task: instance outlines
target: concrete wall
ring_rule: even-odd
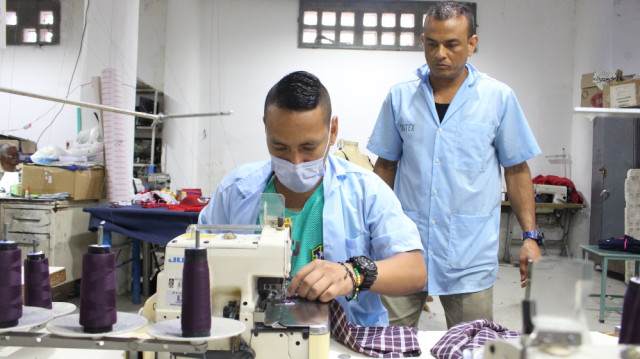
[[[268,158],[264,140],[262,118],[264,97],[271,86],[284,75],[294,70],[307,70],[319,76],[331,93],[335,113],[340,119],[340,137],[360,143],[361,150],[370,155],[364,148],[374,124],[382,101],[393,84],[413,77],[412,72],[425,61],[421,52],[298,49],[296,39],[298,0],[253,1],[249,0],[220,1],[190,2],[192,23],[186,24],[173,15],[167,18],[167,29],[175,20],[182,31],[167,31],[167,58],[174,62],[183,62],[192,70],[195,56],[200,58],[199,86],[201,105],[199,111],[234,110],[233,116],[180,121],[180,126],[170,128],[181,144],[167,144],[171,146],[185,146],[179,153],[192,154],[193,158],[168,159],[166,168],[171,172],[177,187],[191,185],[183,175],[197,173],[197,185],[209,194],[224,175],[241,163]],[[516,1],[484,1],[478,5],[479,51],[470,60],[478,69],[510,85],[516,93],[544,153],[530,162],[534,174],[553,174],[570,177],[570,166],[552,156],[564,153],[571,154],[572,111],[574,104],[574,27],[575,1],[547,1],[540,2]],[[166,90],[181,93],[191,92],[193,84],[187,79],[176,76],[181,70],[167,63],[165,75]],[[188,51],[172,51],[169,43],[191,43],[192,26],[200,21],[201,48]],[[197,122],[198,130],[189,127],[188,122]],[[175,83],[169,85],[170,77],[177,79]]]
[[[208,196],[223,176],[241,163],[268,158],[262,122],[264,95],[276,81],[291,71],[307,70],[319,76],[331,93],[335,113],[340,119],[340,138],[359,142],[362,152],[375,122],[380,105],[391,85],[413,77],[412,71],[425,61],[421,52],[297,49],[298,0],[140,0],[137,77],[163,90],[166,97],[165,112],[174,114],[234,110],[233,116],[167,120],[163,132],[163,168],[172,175],[172,188],[199,187]],[[478,3],[479,51],[470,60],[478,69],[510,85],[515,91],[544,153],[529,162],[533,174],[569,176],[590,203],[591,149],[591,122],[583,117],[573,115],[573,108],[580,103],[580,74],[597,70],[621,68],[626,73],[640,73],[638,58],[640,53],[633,40],[640,29],[640,3],[636,0],[555,0],[525,1],[486,0]],[[82,0],[63,1],[62,43],[54,47],[11,46],[0,51],[0,86],[26,90],[57,96],[65,96],[78,49],[84,5]],[[35,140],[40,137],[39,145],[62,144],[75,135],[75,108],[66,108],[47,131],[42,132],[55,113],[51,103],[0,94],[0,133],[32,123],[31,128],[10,133]],[[587,238],[589,209],[574,218],[574,239]],[[77,88],[86,83],[90,74],[85,73],[82,78],[73,78],[71,96],[79,96]],[[98,50],[90,46],[82,50],[89,56]],[[556,155],[567,154],[567,160],[558,160]],[[115,43],[111,51],[119,51]]]

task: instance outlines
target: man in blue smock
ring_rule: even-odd
[[[281,79],[269,92],[266,99],[263,118],[270,160],[240,166],[221,181],[207,206],[200,213],[199,224],[256,224],[259,212],[259,203],[262,193],[279,193],[285,196],[286,217],[292,218],[294,243],[300,243],[300,253],[292,258],[292,277],[289,287],[289,292],[311,300],[329,301],[336,298],[345,310],[348,321],[364,326],[388,326],[388,316],[378,294],[402,295],[420,291],[426,283],[427,273],[422,254],[423,250],[416,225],[403,213],[400,203],[390,188],[374,173],[329,154],[329,147],[335,143],[338,130],[338,118],[332,117],[329,94],[317,77],[306,72],[294,72]]]
[[[509,200],[523,231],[523,245],[519,257],[522,286],[525,282],[527,260],[541,257],[539,246],[543,240],[542,232],[536,229],[534,192],[527,160],[541,153],[513,91],[506,85],[476,70],[466,59],[473,54],[478,41],[472,13],[466,4],[455,2],[437,2],[427,13],[421,38],[427,63],[416,70],[417,79],[393,86],[384,102],[367,148],[379,156],[373,169],[396,192],[406,214],[418,225],[424,249],[424,257],[428,270],[428,282],[422,293],[401,297],[383,297],[383,302],[389,310],[391,324],[416,326],[428,295],[438,295],[444,308],[448,328],[460,322],[482,318],[493,320],[493,286],[497,278],[502,179],[500,170],[503,166]]]

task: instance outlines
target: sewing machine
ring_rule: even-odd
[[[149,185],[149,190],[159,190],[163,188],[169,188],[171,180],[170,174],[166,173],[152,173],[148,175],[147,181]]]
[[[330,341],[328,304],[297,299],[287,299],[284,294],[286,282],[291,270],[292,242],[290,222],[285,221],[281,215],[277,217],[265,215],[261,214],[261,226],[191,226],[187,233],[172,240],[166,246],[164,270],[158,274],[156,295],[148,300],[145,308],[155,304],[155,322],[177,319],[181,315],[182,275],[185,248],[194,247],[194,230],[217,232],[197,234],[201,247],[207,248],[210,276],[212,316],[236,319],[245,324],[246,328],[239,336],[208,341],[208,350],[223,353],[243,351],[248,353],[248,358],[276,358],[328,358]],[[266,214],[268,205],[261,204]]]
[[[480,357],[487,359],[541,359],[545,358],[586,359],[637,358],[640,354],[640,348],[627,345],[600,345],[593,342],[587,324],[584,303],[591,286],[592,265],[587,261],[564,258],[543,257],[530,265],[527,274],[527,285],[523,302],[523,330],[520,340],[488,341],[481,350],[473,351],[473,358]]]
[[[552,185],[534,184],[534,190],[535,196],[543,202],[548,203],[567,203],[567,187],[565,186]]]

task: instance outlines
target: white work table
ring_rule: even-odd
[[[120,351],[102,350],[76,349],[35,348],[0,347],[0,358],[25,359],[43,358],[52,359],[71,359],[75,358],[82,359],[89,357],[92,359],[104,359],[125,358],[125,353]],[[447,331],[423,331],[418,334],[419,341],[422,352],[421,358],[433,358],[429,351],[436,343]],[[358,353],[345,347],[341,344],[331,339],[329,359],[355,359],[372,358]],[[617,344],[618,338],[597,332],[591,332],[591,340],[593,345],[613,346]]]

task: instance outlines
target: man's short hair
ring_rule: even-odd
[[[425,18],[425,23],[428,19],[445,20],[461,16],[466,16],[468,23],[468,38],[471,38],[475,33],[475,20],[472,12],[469,6],[465,3],[454,1],[443,1],[435,3],[428,11]]]
[[[0,156],[5,158],[10,156],[8,152],[9,148],[13,148],[12,147],[17,149],[17,147],[15,144],[9,143],[2,143],[4,144],[0,144]]]
[[[328,125],[331,115],[331,105],[329,93],[325,87],[315,75],[304,71],[298,71],[289,74],[284,77],[273,86],[268,93],[265,102],[264,110],[265,115],[269,106],[274,105],[280,108],[296,111],[303,111],[312,110],[321,105]]]

